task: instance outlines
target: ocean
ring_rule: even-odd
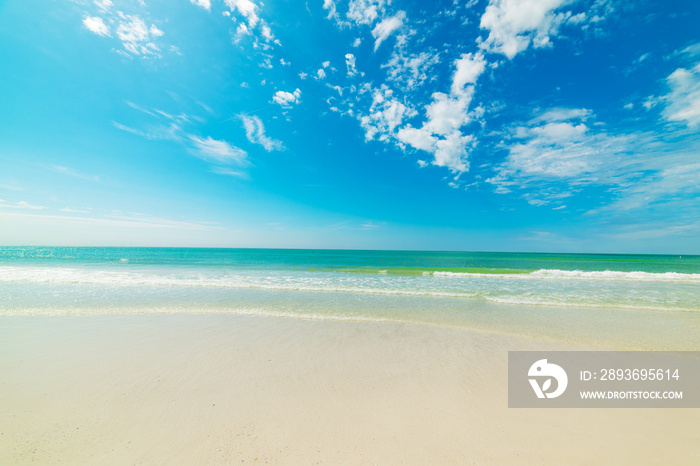
[[[147,313],[218,313],[348,321],[389,322],[460,327],[592,344],[609,344],[625,336],[625,347],[681,349],[699,349],[700,311],[700,256],[398,251],[239,249],[151,248],[4,247],[0,249],[0,315],[93,315]]]

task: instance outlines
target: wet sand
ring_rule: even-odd
[[[309,464],[694,464],[700,462],[700,409],[508,409],[507,404],[507,350],[575,350],[583,347],[466,330],[391,323],[313,321],[285,318],[213,315],[116,315],[87,317],[0,317],[0,464]]]

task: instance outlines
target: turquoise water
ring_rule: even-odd
[[[462,252],[400,251],[244,249],[156,248],[86,248],[64,247],[0,247],[0,265],[34,265],[51,266],[129,264],[136,265],[210,267],[229,267],[239,269],[259,269],[323,271],[377,272],[383,270],[393,273],[410,275],[436,271],[497,273],[526,273],[541,270],[553,270],[595,272],[607,271],[630,272],[700,274],[700,256],[638,255]]]
[[[390,251],[145,248],[82,248],[0,247],[0,283],[8,286],[35,284],[70,287],[74,302],[79,302],[81,293],[96,285],[116,290],[121,286],[141,288],[139,294],[165,287],[173,294],[196,294],[198,289],[208,288],[344,292],[372,294],[449,297],[514,304],[602,307],[667,311],[700,311],[700,256],[620,255]],[[6,300],[2,307],[5,312],[13,310]],[[61,303],[61,296],[56,295],[56,303]]]
[[[673,334],[696,346],[700,306],[700,256],[553,254],[513,253],[231,249],[4,247],[0,249],[0,315],[86,315],[120,313],[225,313],[359,321],[390,321],[467,327],[491,331],[497,329],[528,335],[546,333],[596,335],[619,332],[636,326],[639,334],[652,333],[654,328],[665,328],[670,342]]]

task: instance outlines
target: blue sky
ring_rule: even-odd
[[[0,2],[0,244],[351,248],[664,253],[700,253],[700,5],[697,1],[499,0],[412,2],[377,0],[330,1],[187,0],[7,1]]]

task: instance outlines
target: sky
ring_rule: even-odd
[[[173,246],[700,254],[700,2],[693,0],[473,0],[469,1],[331,0],[285,1],[235,0],[3,0],[0,5],[0,245]]]

